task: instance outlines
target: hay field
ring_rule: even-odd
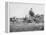
[[[11,23],[10,24],[10,32],[15,32],[26,31],[35,31],[44,30],[44,24],[42,23],[36,24],[38,23],[13,23],[15,24]]]

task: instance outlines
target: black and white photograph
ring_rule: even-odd
[[[8,6],[9,18],[9,31],[12,32],[17,32],[30,31],[44,31],[44,4],[36,3],[29,3],[17,2],[8,2]]]

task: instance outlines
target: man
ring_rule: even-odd
[[[31,16],[34,16],[34,14],[32,10],[32,7],[29,12],[30,17]]]

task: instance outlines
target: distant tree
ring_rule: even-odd
[[[32,16],[34,16],[34,13],[32,11],[32,7],[30,11],[29,10],[29,15]]]
[[[39,19],[40,21],[40,22],[44,23],[44,15],[41,15]]]
[[[41,22],[39,20],[40,15],[38,14],[37,13],[34,17],[36,18],[32,19],[37,23]]]
[[[26,20],[26,18],[23,19]]]
[[[10,18],[11,23],[12,22],[12,18]]]
[[[25,17],[24,20],[25,22],[27,19],[27,17]]]
[[[24,21],[22,22],[27,22],[27,17],[26,15],[23,19]]]
[[[38,14],[34,16],[36,17],[34,18],[39,18],[41,16]]]
[[[37,23],[41,23],[39,22],[44,23],[44,15],[40,15],[39,14],[35,15],[34,21]]]
[[[13,17],[12,19],[13,25],[15,21],[15,17]]]

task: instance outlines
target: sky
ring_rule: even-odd
[[[27,16],[25,15],[29,16],[29,11],[31,7],[33,11],[35,14],[44,14],[44,5],[42,4],[30,3],[16,3],[14,2],[10,3],[9,1],[8,5],[9,17],[14,17],[21,18]]]

